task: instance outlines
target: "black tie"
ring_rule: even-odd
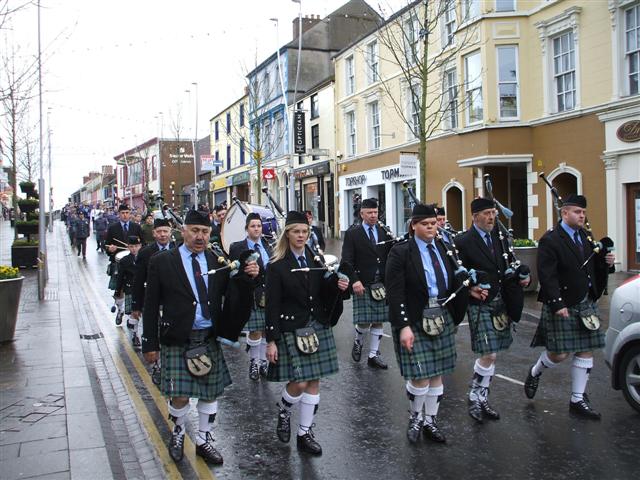
[[[490,234],[486,232],[485,236],[485,240],[488,247],[492,253],[493,254],[495,255],[494,249]]]
[[[376,245],[376,241],[374,236],[373,229],[370,225],[369,227],[369,234],[368,232],[370,242],[375,246]]]
[[[304,255],[300,255],[298,258],[299,263],[302,269],[307,267],[307,263]]]
[[[575,231],[573,237],[575,243],[580,251],[582,259],[583,257],[584,259],[584,248],[580,238],[579,235],[578,231]]]
[[[207,290],[206,285],[202,276],[199,263],[197,259],[198,253],[191,253],[192,261],[192,266],[194,278],[196,285],[202,316],[206,319],[211,319],[209,308]]]
[[[126,241],[127,239],[128,241],[128,223],[124,223],[123,225],[123,229]]]
[[[445,298],[447,289],[444,275],[439,261],[435,252],[434,246],[432,243],[427,245],[427,249],[431,259],[434,271],[435,271],[437,287],[438,289],[438,298]]]

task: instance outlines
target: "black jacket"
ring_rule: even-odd
[[[127,294],[133,293],[134,281],[138,267],[136,259],[131,253],[120,260],[118,270],[117,283],[115,291],[118,292],[123,292]],[[136,310],[133,307],[132,310]]]
[[[142,352],[159,351],[159,344],[170,345],[183,345],[188,341],[193,325],[197,303],[182,262],[179,248],[152,255],[149,263],[143,313],[144,327],[142,341]],[[213,336],[224,336],[226,331],[231,327],[241,323],[238,335],[250,312],[249,302],[241,302],[244,291],[227,288],[233,283],[235,287],[238,282],[230,282],[227,270],[209,276],[208,287],[209,306],[213,325]],[[217,268],[221,266],[211,252],[206,251],[205,255],[209,269]],[[159,315],[162,307],[162,316]]]
[[[585,254],[581,255],[579,248],[559,223],[554,229],[546,232],[540,240],[538,246],[537,261],[538,275],[540,283],[539,301],[549,305],[553,312],[576,305],[588,294],[592,300],[597,300],[602,294],[606,285],[606,279],[609,269],[602,255],[598,254],[594,256],[584,268],[580,268],[592,252],[592,248],[582,230],[580,234]]]
[[[290,270],[300,268],[299,262],[289,249],[284,258],[269,264],[266,275],[266,335],[267,341],[274,341],[279,339],[282,332],[291,332],[298,328],[306,327],[311,313],[316,320],[324,325],[331,326],[336,324],[342,311],[342,296],[337,286],[337,275],[332,275],[325,279],[325,271],[296,272]],[[318,266],[313,259],[313,254],[307,246],[304,254],[309,267]]]
[[[139,252],[136,261],[137,268],[132,291],[132,310],[142,311],[144,304],[144,297],[146,284],[147,280],[148,266],[149,261],[152,256],[159,252],[158,243],[154,242],[144,247]],[[175,243],[171,241],[168,245],[169,249],[175,248]]]
[[[110,225],[107,230],[105,241],[105,245],[113,245],[121,247],[126,246],[128,240],[127,235],[125,235],[119,219],[117,222]],[[141,226],[132,221],[129,221],[128,236],[136,235],[141,237]],[[115,256],[117,251],[109,255],[111,262],[115,261]],[[116,242],[114,239],[120,240]]]
[[[393,328],[401,328],[411,324],[418,326],[422,324],[422,316],[423,310],[428,304],[428,287],[424,272],[422,260],[417,244],[412,237],[410,240],[396,244],[391,250],[388,257],[386,266],[385,283],[389,308],[389,318]],[[464,289],[446,305],[456,325],[460,323],[465,315],[469,299],[468,290]],[[451,294],[459,285],[454,276],[454,268],[442,242],[436,241],[437,248],[444,263],[448,280],[448,289],[447,294]]]
[[[84,218],[85,219],[77,219],[75,223],[75,234],[76,238],[81,239],[88,238],[90,234],[90,228],[88,219]]]
[[[375,281],[376,271],[379,271],[381,279],[384,282],[386,262],[388,253],[391,247],[391,243],[384,245],[373,246],[367,234],[361,225],[357,225],[346,231],[344,238],[341,257],[341,261],[350,265],[354,269],[349,278],[351,285],[360,280],[365,286],[369,285]],[[378,237],[378,242],[392,239],[379,225],[375,225]]]
[[[324,251],[325,247],[325,241],[324,237],[320,228],[316,226],[311,226],[312,233],[313,232],[316,236],[318,241],[318,245],[320,249]]]
[[[216,224],[212,222],[211,227],[210,238],[210,242],[212,243],[216,243],[222,246],[222,241],[221,234],[222,224]]]
[[[251,278],[240,269],[236,275],[238,279],[245,282],[249,288],[253,289],[252,302],[252,308],[257,308],[257,303],[265,290],[265,277],[266,269],[260,256],[257,261],[260,268],[260,272],[258,276],[254,278]],[[249,243],[247,239],[231,243],[229,255],[231,260],[236,260],[240,259],[242,253],[249,250]],[[268,243],[262,237],[260,244],[266,251],[270,258],[272,255],[272,250]]]

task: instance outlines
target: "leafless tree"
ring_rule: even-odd
[[[25,1],[17,3],[13,1],[11,6],[9,0],[0,0],[0,30],[5,29],[7,20],[14,14],[18,12],[34,2],[30,1]]]
[[[456,65],[462,51],[479,44],[477,27],[463,24],[469,19],[469,12],[464,11],[465,2],[454,0],[415,0],[389,18],[379,31],[378,39],[380,46],[379,66],[368,59],[374,55],[365,48],[364,54],[367,61],[367,74],[379,82],[385,94],[384,99],[389,102],[412,136],[419,142],[418,165],[418,176],[423,177],[426,171],[427,151],[427,142],[433,135],[458,128],[457,117],[468,105],[474,105],[472,96],[460,101],[460,91],[462,87],[467,97],[470,90],[461,80]],[[426,199],[426,181],[422,178],[419,195],[420,199]],[[394,72],[390,77],[379,77],[382,64],[386,64],[384,70]],[[469,81],[479,81],[478,77]],[[398,96],[398,87],[402,93]]]
[[[40,164],[40,160],[37,153],[38,149],[38,141],[34,136],[36,125],[29,124],[28,119],[22,126],[19,134],[20,148],[18,152],[17,160],[18,164],[17,173],[19,180],[31,182],[35,182]]]

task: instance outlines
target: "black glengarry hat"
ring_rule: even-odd
[[[361,204],[361,208],[370,208],[374,209],[378,208],[378,203],[377,199],[373,198],[370,198],[362,200]]]
[[[216,213],[222,211],[222,210],[226,210],[226,206],[227,205],[221,204],[214,206],[214,209]]]
[[[415,220],[427,218],[435,218],[437,215],[436,210],[433,205],[431,205],[420,203],[418,203],[413,207],[411,219]]]
[[[169,220],[160,218],[155,218],[154,221],[153,228],[166,227],[171,227]]]
[[[587,208],[587,202],[586,198],[582,195],[570,194],[562,201],[562,206],[576,206],[585,209]]]
[[[120,204],[119,208],[118,206],[118,211],[130,211],[130,207],[126,204]]]
[[[210,227],[211,225],[208,214],[196,210],[190,209],[187,214],[184,221],[185,225],[198,225]]]
[[[247,228],[252,220],[258,220],[262,221],[260,214],[254,212],[250,212],[246,217],[245,222],[245,228]]]
[[[127,244],[130,245],[139,245],[141,244],[140,239],[137,235],[130,235],[129,237],[128,235]]]
[[[292,224],[302,224],[309,225],[308,220],[305,214],[298,211],[288,211],[285,222],[285,226]]]
[[[446,212],[444,207],[436,207],[436,214],[439,216],[446,216]]]
[[[474,199],[471,203],[471,213],[477,213],[487,209],[495,208],[495,202],[487,198],[478,197]]]

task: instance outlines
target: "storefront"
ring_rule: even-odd
[[[296,198],[297,208],[301,210],[311,210],[316,223],[322,229],[325,236],[333,236],[334,229],[333,220],[334,203],[333,196],[333,177],[331,174],[329,161],[319,163],[294,170]]]
[[[640,270],[640,106],[636,105],[623,107],[598,115],[599,120],[605,124],[606,147],[601,158],[604,163],[606,178],[607,232],[616,245],[615,253],[622,270]]]
[[[217,178],[210,182],[210,189],[213,193],[213,203],[212,208],[226,201],[228,201],[227,196],[227,178],[223,177],[221,178]]]
[[[339,215],[341,235],[351,226],[359,221],[359,210],[361,199],[370,198],[377,198],[379,202],[380,219],[389,226],[396,235],[400,235],[406,232],[406,226],[411,214],[410,197],[402,182],[408,181],[413,190],[420,189],[415,175],[401,175],[399,163],[386,167],[360,172],[350,175],[344,175],[339,178],[340,211]]]
[[[230,179],[229,186],[230,198],[236,197],[240,200],[244,202],[249,202],[250,198],[250,171],[245,171],[240,173],[235,174],[227,178]]]

